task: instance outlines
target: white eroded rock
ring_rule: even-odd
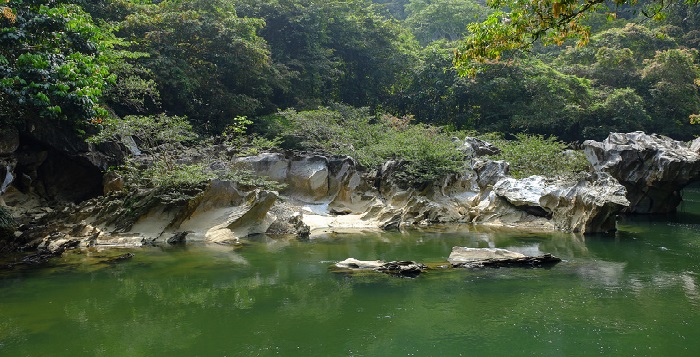
[[[284,154],[278,153],[261,153],[261,154],[253,156],[235,158],[234,163],[252,171],[258,175],[267,177],[280,182],[286,180],[289,172],[289,160],[287,160]]]
[[[453,247],[452,251],[447,261],[452,264],[456,264],[493,259],[508,259],[525,258],[523,254],[499,248],[480,248],[458,247]]]
[[[344,260],[336,263],[335,266],[339,268],[344,268],[351,269],[349,268],[358,269],[375,269],[381,267],[385,262],[379,260],[369,261],[364,261],[358,260],[354,258],[348,258]]]
[[[630,204],[625,195],[625,188],[604,172],[588,175],[576,181],[548,179],[540,176],[534,176],[522,179],[505,178],[500,180],[495,184],[491,195],[487,195],[471,212],[474,222],[483,224],[558,230],[581,233],[608,232],[615,230],[617,215]]]
[[[146,243],[162,242],[180,232],[187,232],[187,241],[234,242],[253,234],[296,234],[301,237],[317,232],[340,231],[347,229],[400,229],[404,227],[437,224],[468,223],[536,230],[558,230],[587,233],[615,230],[615,215],[627,204],[622,186],[605,174],[592,175],[578,181],[561,181],[536,177],[519,180],[507,177],[508,166],[507,162],[476,159],[466,161],[463,172],[444,177],[419,187],[413,187],[395,178],[401,162],[388,162],[379,170],[364,171],[350,157],[310,155],[289,152],[234,159],[236,164],[287,184],[282,193],[250,188],[230,181],[212,180],[206,187],[198,186],[162,198],[147,190],[135,192],[126,205],[122,199],[86,202],[70,214],[70,223],[89,222],[95,229],[89,238],[97,244],[130,244],[142,238]]]
[[[532,176],[520,180],[508,177],[500,180],[492,187],[495,194],[502,197],[515,206],[540,206],[540,199],[546,186],[548,186],[546,177],[541,176]]]
[[[649,135],[642,132],[612,133],[604,141],[600,142],[589,140],[584,142],[584,151],[587,158],[595,170],[608,173],[625,187],[627,191],[627,197],[630,202],[629,211],[636,213],[663,213],[674,212],[682,200],[680,192],[689,182],[700,180],[700,154],[698,150],[700,142],[696,141],[690,145],[659,135],[653,134]]]
[[[609,175],[605,173],[594,173],[572,185],[549,186],[545,189],[540,200],[540,206],[552,214],[552,221],[559,230],[579,233],[596,232],[611,232],[616,230],[616,216],[629,205],[624,187]]]
[[[326,197],[329,192],[329,185],[328,181],[329,177],[328,162],[327,158],[316,155],[291,162],[289,174],[286,182],[289,186],[289,189],[293,190],[295,195],[313,200],[320,200]]]

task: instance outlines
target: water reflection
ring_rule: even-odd
[[[700,342],[688,337],[700,335],[700,313],[698,283],[700,248],[696,223],[680,220],[669,223],[639,218],[625,218],[615,236],[586,236],[558,233],[533,233],[469,227],[456,227],[385,233],[329,233],[304,242],[289,237],[275,238],[263,235],[247,238],[240,247],[196,245],[174,248],[137,248],[133,260],[111,265],[99,264],[91,260],[104,252],[90,252],[68,257],[49,270],[9,272],[0,277],[0,354],[5,355],[260,355],[457,355],[468,347],[469,355],[502,355],[517,350],[529,355],[578,355],[583,351],[618,354],[690,355],[700,349]],[[445,261],[454,246],[505,248],[531,255],[551,253],[565,260],[551,269],[431,270],[416,279],[397,279],[382,275],[345,276],[329,273],[331,263],[351,257],[359,259],[414,260],[428,263]]]

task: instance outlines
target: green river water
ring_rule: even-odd
[[[615,236],[584,236],[558,233],[546,234],[493,232],[471,227],[403,233],[331,234],[304,242],[260,236],[249,240],[243,247],[189,245],[178,248],[146,248],[130,250],[136,254],[133,259],[115,264],[97,264],[89,257],[103,253],[92,252],[66,258],[41,269],[17,269],[0,272],[0,356],[494,356],[517,355],[560,356],[597,355],[632,356],[700,356],[700,189],[686,189],[682,212],[671,216],[622,218]],[[444,262],[453,246],[499,247],[531,254],[551,253],[565,260],[551,269],[434,270],[411,280],[379,274],[348,276],[329,272],[329,265],[345,258]]]

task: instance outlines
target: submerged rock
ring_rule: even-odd
[[[700,179],[700,154],[697,149],[700,143],[694,143],[690,145],[659,135],[640,132],[630,133],[611,133],[603,142],[591,141],[585,141],[583,145],[586,156],[596,170],[608,173],[625,187],[630,205],[627,211],[634,213],[665,213],[674,212],[681,201],[681,190],[689,183]]]
[[[396,261],[386,262],[377,260],[375,261],[363,261],[353,258],[349,258],[334,264],[336,272],[361,270],[370,271],[376,271],[396,276],[407,277],[416,277],[427,268],[425,265],[411,261]]]
[[[48,262],[52,258],[61,256],[66,250],[78,248],[81,240],[68,238],[64,234],[56,232],[50,236],[47,236],[39,245],[36,251],[23,257],[18,261],[12,263],[7,266],[9,268],[22,265],[40,265]]]
[[[520,253],[498,248],[480,248],[454,247],[447,261],[455,268],[481,268],[490,267],[494,268],[503,267],[542,267],[551,266],[560,262],[562,260],[549,254],[535,257],[531,256],[526,256]]]
[[[135,254],[130,252],[128,252],[112,258],[108,258],[100,263],[109,264],[114,264],[129,260],[135,256]]]
[[[169,238],[166,241],[167,244],[174,245],[181,245],[186,243],[186,239],[187,235],[192,232],[186,231],[184,232],[178,232],[174,234]]]

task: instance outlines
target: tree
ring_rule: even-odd
[[[292,107],[303,109],[319,106],[324,98],[334,100],[335,87],[340,73],[341,60],[328,45],[333,34],[328,32],[328,21],[335,21],[336,15],[328,12],[329,8],[322,3],[305,0],[292,1],[264,0],[235,0],[236,8],[240,15],[246,17],[264,19],[265,25],[259,32],[269,46],[273,61],[282,68],[290,83],[289,88],[295,89],[276,93],[274,102],[280,108]]]
[[[651,127],[651,118],[645,109],[643,98],[630,88],[614,89],[612,92],[603,94],[604,99],[598,100],[592,106],[581,124],[581,136],[586,139],[603,140],[608,136],[610,132],[626,132],[646,129]]]
[[[398,20],[403,20],[406,18],[405,7],[411,0],[373,0],[373,4],[374,3],[382,5],[391,16]]]
[[[467,29],[467,24],[472,22],[483,21],[489,13],[489,9],[472,0],[411,0],[406,9],[408,16],[405,21],[406,25],[411,29],[416,37],[423,46],[433,41],[441,39],[446,39],[452,41],[461,39],[466,35]]]
[[[593,85],[597,87],[608,87],[605,91],[609,92],[609,88],[632,88],[638,91],[644,91],[644,84],[641,79],[641,70],[644,66],[644,61],[654,57],[656,51],[678,47],[675,39],[655,29],[651,29],[638,24],[628,23],[616,28],[608,29],[593,35],[589,44],[583,47],[568,47],[561,51],[555,60],[554,65],[564,72],[593,80]]]
[[[59,2],[33,1],[7,1],[5,6],[0,6],[0,122],[17,122],[42,117],[68,120],[80,126],[100,121],[108,113],[99,101],[107,84],[115,82],[108,65],[119,61],[111,49],[115,39],[112,33],[95,25],[89,15],[76,5]]]
[[[524,78],[523,83],[524,91],[518,104],[518,108],[512,119],[512,127],[518,132],[523,131],[534,134],[549,135],[554,134],[562,140],[570,141],[586,139],[581,136],[580,122],[591,101],[590,84],[588,80],[574,76],[564,74],[538,60],[529,60],[523,62]]]
[[[387,101],[396,89],[403,86],[404,74],[413,62],[417,47],[410,33],[403,28],[395,21],[384,18],[378,14],[368,1],[358,0],[347,3],[341,10],[328,25],[329,34],[333,34],[329,46],[341,60],[340,74],[337,84],[338,100],[352,105],[376,107]]]
[[[422,122],[450,126],[461,129],[471,129],[473,124],[471,118],[471,107],[465,97],[471,79],[459,77],[451,67],[453,43],[445,40],[434,41],[419,52],[418,60],[414,64],[407,76],[409,79],[408,83],[393,95],[391,106],[397,113],[413,115]]]
[[[381,6],[366,0],[354,0],[338,2],[307,0],[235,0],[237,9],[243,16],[261,18],[266,22],[260,32],[270,46],[274,61],[284,66],[293,89],[276,97],[276,103],[282,107],[310,108],[333,101],[374,108],[384,104],[402,82],[406,69],[412,65],[417,46],[410,33],[395,20],[381,16]]]
[[[694,63],[698,55],[698,50],[673,49],[657,52],[653,59],[646,62],[646,66],[642,71],[642,78],[648,84],[651,109],[655,113],[656,122],[655,131],[664,132],[686,139],[692,139],[692,134],[697,131],[688,127],[689,120],[700,112],[700,67]]]
[[[608,12],[611,18],[615,16],[615,10],[622,6],[641,6],[641,11],[646,17],[663,18],[663,10],[673,3],[684,2],[688,4],[698,4],[700,0],[653,0],[642,6],[637,4],[637,0],[614,0],[612,5],[608,6],[606,0],[537,0],[531,1],[509,0],[489,0],[489,6],[498,9],[508,9],[495,11],[483,22],[469,25],[470,34],[455,52],[454,64],[462,74],[473,75],[478,72],[478,66],[489,61],[498,60],[513,50],[530,50],[536,41],[540,41],[545,45],[555,44],[560,45],[571,39],[576,41],[577,46],[582,46],[588,43],[590,36],[590,28],[585,22],[592,13],[601,11]]]
[[[258,33],[265,23],[260,19],[239,17],[232,1],[222,0],[200,0],[194,1],[166,0],[162,2],[140,5],[121,22],[119,34],[135,44],[130,49],[149,54],[140,61],[153,75],[159,89],[163,109],[171,114],[188,116],[198,129],[219,132],[237,116],[271,112],[276,109],[271,101],[274,89],[285,86],[278,69],[272,61],[267,43]]]

